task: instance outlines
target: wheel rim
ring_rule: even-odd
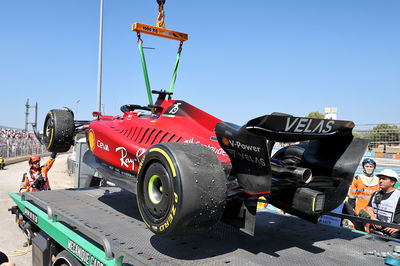
[[[173,195],[171,185],[172,187],[172,180],[169,173],[165,167],[160,163],[156,162],[151,164],[147,170],[144,178],[143,191],[143,195],[142,195],[144,211],[149,218],[154,222],[157,222],[165,218],[168,214],[171,207]]]
[[[53,140],[54,130],[54,123],[52,118],[50,117],[48,117],[47,121],[46,119],[44,134],[45,139],[47,142],[48,146],[51,146]]]
[[[163,189],[161,180],[159,176],[158,175],[154,175],[150,178],[148,186],[148,191],[149,197],[152,203],[157,204],[161,202]]]

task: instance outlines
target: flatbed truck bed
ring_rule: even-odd
[[[153,234],[143,223],[137,208],[135,195],[117,187],[103,187],[99,188],[69,189],[40,192],[38,193],[9,194],[17,204],[18,209],[49,236],[80,260],[83,265],[121,265],[291,265],[383,265],[385,258],[363,254],[371,251],[392,252],[398,242],[356,232],[343,228],[339,228],[321,224],[313,224],[295,217],[265,212],[257,212],[256,234],[252,237],[224,223],[219,223],[209,232],[202,235],[170,238],[164,238]]]

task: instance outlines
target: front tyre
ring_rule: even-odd
[[[137,194],[137,201],[142,218],[147,227],[156,234],[167,236],[184,235],[206,231],[219,221],[224,211],[226,199],[226,176],[216,155],[209,149],[201,145],[186,143],[161,143],[150,148],[141,163],[138,175]]]
[[[75,130],[74,121],[74,117],[72,111],[68,110],[60,109],[54,109],[49,111],[45,119],[43,134],[43,141],[48,151],[53,152],[64,152],[68,151],[73,144],[73,139]]]

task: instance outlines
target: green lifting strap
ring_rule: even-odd
[[[138,41],[138,46],[141,58],[142,65],[144,76],[147,91],[149,103],[151,105],[153,105],[153,101],[151,93],[150,83],[149,79],[148,74],[145,57],[142,44],[142,41]]]
[[[172,76],[172,80],[171,80],[169,92],[173,93],[175,83],[177,75],[179,63],[180,62],[180,58],[182,49],[182,46],[183,42],[181,42],[178,51],[176,61],[173,74]],[[168,99],[171,99],[171,95],[170,96],[169,94]]]
[[[138,46],[141,58],[142,65],[144,76],[147,91],[149,103],[151,105],[153,105],[153,101],[151,91],[150,83],[148,75],[147,67],[144,53],[143,48],[143,43],[140,39],[138,42]],[[179,65],[182,48],[183,42],[181,42],[178,51],[174,69],[171,82],[169,92],[173,93],[175,82],[177,77],[178,67]],[[169,95],[167,99],[171,99],[171,95]]]

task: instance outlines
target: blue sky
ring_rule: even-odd
[[[351,120],[357,124],[400,123],[399,111],[400,91],[400,0],[306,0],[202,1],[166,0],[166,28],[188,33],[190,38],[184,45],[174,98],[184,100],[226,121],[242,124],[255,117],[274,112],[282,112],[303,117],[313,110],[323,112],[323,107],[338,107],[338,119]],[[24,128],[24,105],[28,97],[31,103],[39,102],[39,128],[48,110],[66,106],[76,111],[76,119],[91,119],[91,112],[96,110],[99,9],[100,0],[18,0],[8,1],[0,1],[0,70],[1,112],[0,125]],[[141,1],[105,0],[104,14],[103,75],[103,90],[102,101],[106,115],[120,114],[119,107],[124,104],[148,104],[135,34],[130,29],[131,23],[138,22],[154,25],[157,14],[156,0]],[[179,42],[143,35],[144,45],[156,48],[146,53],[152,89],[168,89]]]

